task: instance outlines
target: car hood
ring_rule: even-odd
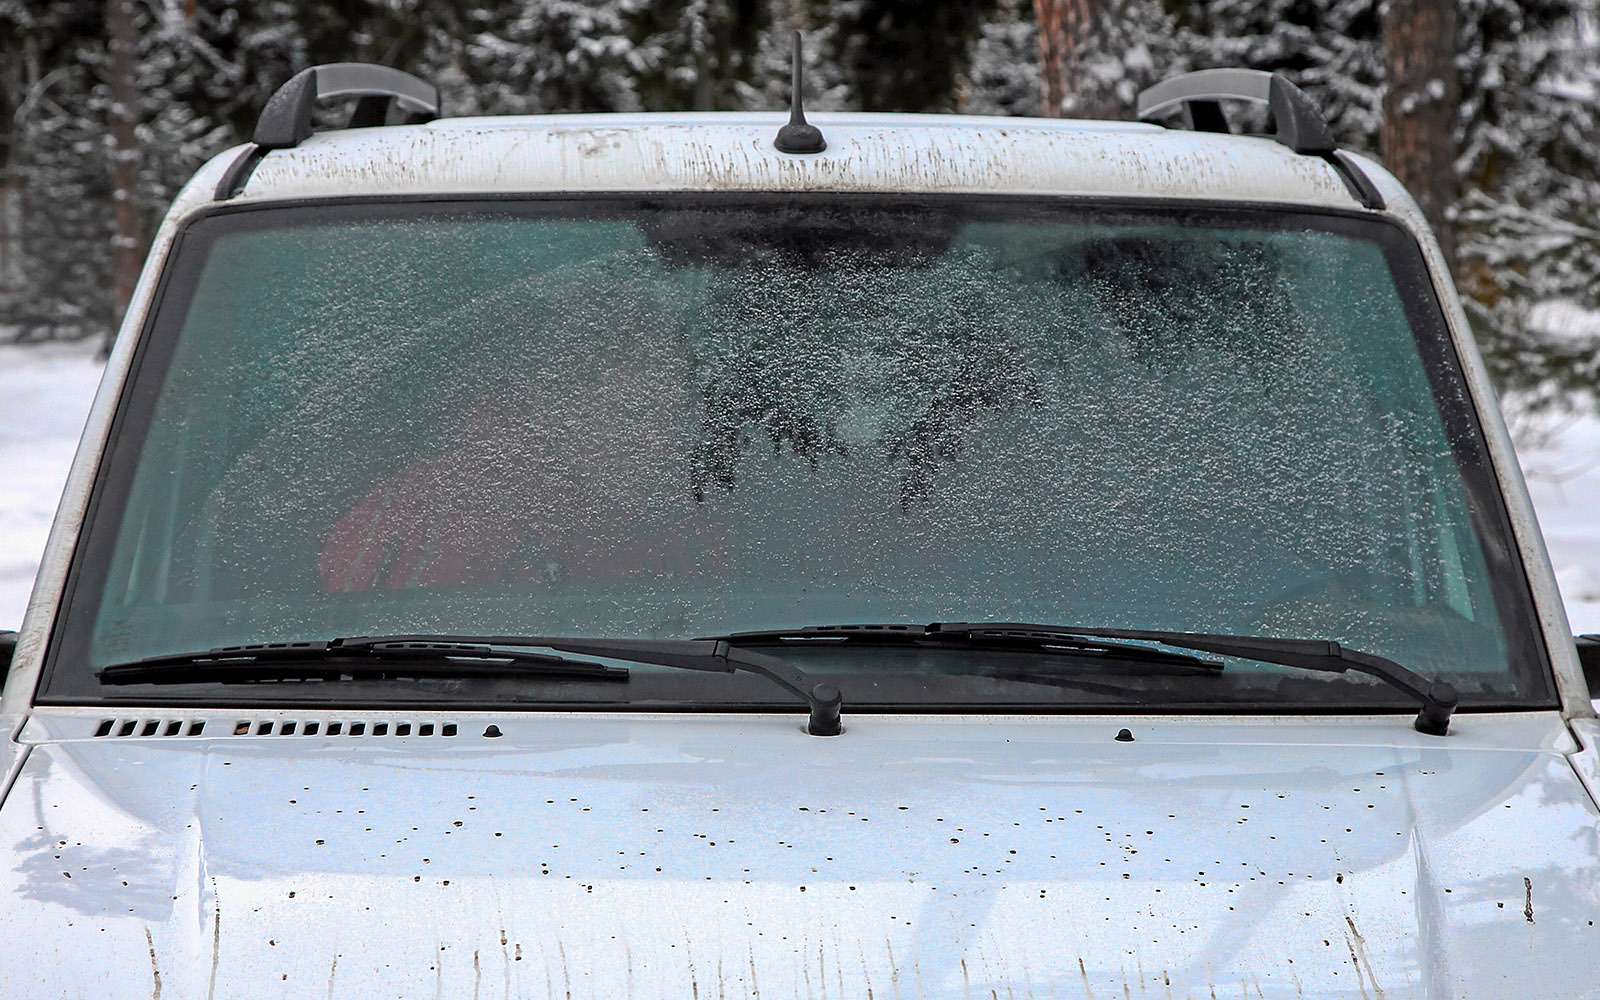
[[[97,731],[97,719],[33,717],[21,737],[32,745],[0,810],[0,974],[6,998],[514,997],[582,998],[1172,996],[1571,997],[1600,984],[1596,812],[1563,753],[1572,747],[1555,714],[1460,717],[1450,738],[1418,736],[1398,717],[1310,722],[1054,718],[854,717],[840,739],[807,738],[791,716],[457,716],[456,736],[418,736],[424,720],[382,715],[305,735],[307,719],[209,720],[202,736]]]

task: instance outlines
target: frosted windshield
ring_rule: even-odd
[[[1441,414],[1461,402],[1436,343],[1428,360],[1383,241],[1353,225],[1269,224],[1245,214],[1016,207],[991,202],[685,201],[257,213],[209,220],[193,237],[190,286],[166,305],[166,358],[139,371],[151,396],[119,517],[94,525],[102,558],[84,659],[89,666],[220,644],[397,631],[676,637],[827,622],[981,620],[1090,624],[1335,639],[1458,683],[1466,701],[1529,698],[1505,624],[1521,612],[1493,584],[1494,523],[1469,489],[1479,444]],[[1249,696],[1271,699],[1273,678],[1306,675],[1263,668]]]

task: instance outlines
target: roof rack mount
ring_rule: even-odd
[[[297,73],[274,93],[262,110],[252,140],[261,149],[294,148],[312,134],[312,113],[317,105],[352,97],[359,98],[347,128],[384,125],[392,110],[400,110],[406,123],[430,122],[441,114],[437,87],[412,75],[389,67],[363,63],[336,63],[315,66]]]
[[[437,87],[408,73],[378,65],[362,63],[336,63],[313,66],[294,75],[274,92],[259,116],[251,141],[224,171],[214,197],[225,202],[242,192],[252,173],[268,150],[295,148],[313,133],[312,114],[319,104],[354,97],[358,99],[346,127],[355,128],[385,125],[397,110],[399,122],[411,124],[434,120],[441,115]]]
[[[1381,193],[1349,154],[1339,149],[1325,118],[1303,91],[1281,74],[1241,68],[1222,68],[1197,71],[1170,78],[1140,92],[1137,99],[1137,114],[1140,121],[1154,122],[1180,108],[1186,110],[1193,130],[1226,134],[1232,131],[1220,104],[1224,101],[1239,101],[1267,105],[1272,139],[1299,154],[1322,157],[1334,168],[1359,203],[1371,209],[1385,208]]]

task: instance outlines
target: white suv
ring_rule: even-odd
[[[1284,79],[1239,70],[1191,74],[1146,92],[1146,118],[1187,111],[1191,126],[903,115],[706,114],[440,119],[434,88],[395,70],[343,63],[300,73],[265,108],[254,142],[216,157],[180,193],[157,237],[75,461],[0,702],[0,997],[43,998],[494,997],[1580,997],[1600,984],[1600,878],[1594,712],[1510,444],[1450,280],[1415,203],[1380,165],[1336,149],[1318,112]],[[1270,135],[1229,135],[1223,102],[1266,103]],[[351,127],[312,133],[318,104],[355,97]]]

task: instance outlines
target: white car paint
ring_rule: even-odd
[[[431,997],[923,997],[1124,996],[1573,997],[1600,994],[1597,729],[1533,513],[1464,315],[1417,207],[1385,170],[1363,160],[1395,220],[1414,233],[1428,257],[1507,500],[1563,698],[1560,712],[1459,714],[1447,739],[1418,735],[1403,716],[1289,718],[848,716],[842,739],[806,738],[796,716],[434,713],[457,736],[371,736],[422,716],[367,713],[363,737],[324,735],[339,713],[124,712],[125,720],[206,724],[203,736],[97,736],[102,714],[32,704],[39,671],[108,427],[163,267],[185,220],[208,207],[235,149],[207,164],[177,198],[158,234],[94,406],[49,541],[0,710],[0,998]],[[817,114],[829,151],[791,158],[769,147],[781,115],[586,116],[456,121],[320,135],[261,161],[238,204],[336,197],[623,190],[955,191],[1248,201],[1362,211],[1329,165],[1266,140],[1097,123]]]
[[[1564,756],[1573,743],[1554,713],[1465,717],[1449,741],[1415,734],[1396,716],[1316,722],[1115,718],[856,717],[846,739],[808,740],[787,716],[459,716],[457,737],[371,737],[371,724],[424,716],[368,715],[369,736],[256,735],[251,735],[229,736],[240,716],[211,719],[205,737],[91,738],[97,716],[30,722],[31,753],[0,817],[0,848],[15,860],[0,876],[0,976],[8,997],[573,997],[988,997],[992,996],[1547,997],[1593,994],[1572,976],[1600,940],[1595,809]]]
[[[339,196],[377,190],[390,194],[532,191],[769,190],[1028,193],[1266,201],[1353,208],[1359,207],[1332,167],[1318,159],[1296,155],[1269,139],[1245,139],[1119,123],[1070,123],[1025,119],[967,119],[951,116],[815,114],[810,120],[824,131],[829,147],[818,155],[785,155],[770,146],[782,115],[708,114],[701,115],[551,116],[538,118],[444,119],[425,125],[315,135],[299,147],[268,156],[251,176],[241,198],[286,199]]]

